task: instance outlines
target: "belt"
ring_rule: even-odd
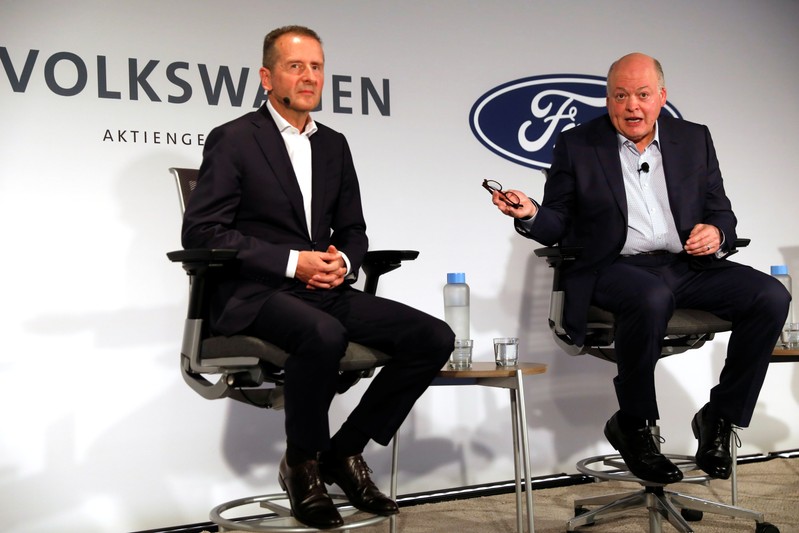
[[[652,251],[641,252],[636,254],[622,254],[622,257],[649,256],[669,255],[673,253],[666,250],[654,250]]]

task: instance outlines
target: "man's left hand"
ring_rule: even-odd
[[[715,254],[718,251],[721,244],[721,232],[717,227],[707,224],[697,224],[692,230],[685,244],[684,249],[688,254],[696,256],[703,256]]]

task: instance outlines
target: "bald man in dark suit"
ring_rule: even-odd
[[[654,368],[660,355],[666,325],[676,307],[707,310],[733,323],[726,360],[717,385],[711,389],[708,402],[693,418],[690,425],[698,441],[696,464],[712,477],[728,478],[731,471],[730,439],[733,426],[746,427],[750,422],[774,347],[787,314],[790,296],[781,284],[769,276],[726,258],[736,238],[736,219],[725,191],[712,139],[707,127],[659,114],[667,99],[661,64],[653,58],[636,52],[614,62],[608,73],[607,104],[608,114],[562,133],[556,144],[542,202],[539,206],[520,191],[509,191],[518,196],[518,206],[509,205],[497,191],[492,200],[504,214],[514,217],[516,231],[543,244],[581,247],[582,253],[572,264],[563,267],[559,278],[566,295],[564,317],[566,331],[577,346],[584,344],[588,307],[593,304],[614,313],[616,322],[615,347],[619,372],[614,382],[620,410],[606,423],[605,435],[637,477],[654,482],[669,483],[682,480],[682,472],[657,450],[647,422],[659,419],[655,390]]]

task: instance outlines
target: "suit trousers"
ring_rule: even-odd
[[[336,391],[339,361],[344,356],[348,342],[352,341],[380,350],[392,359],[376,373],[358,404],[349,416],[347,422],[380,444],[387,445],[399,428],[414,404],[446,362],[453,349],[454,334],[445,322],[401,303],[364,293],[348,286],[341,286],[332,290],[310,290],[298,282],[292,290],[278,292],[265,303],[256,319],[246,332],[279,346],[290,354],[285,366],[284,400],[287,443],[309,452],[323,452],[330,448],[329,408]]]
[[[656,397],[654,372],[661,350],[667,324],[675,308],[689,308],[707,311],[733,323],[727,350],[727,356],[717,385],[711,388],[709,402],[714,412],[741,427],[748,426],[769,365],[770,357],[786,318],[791,297],[781,283],[772,277],[747,266],[725,261],[716,268],[696,269],[687,254],[621,256],[612,264],[598,272],[593,298],[593,304],[614,313],[616,322],[615,344],[618,372],[614,380],[620,411],[647,420],[657,420],[659,416]]]

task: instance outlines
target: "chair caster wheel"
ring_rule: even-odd
[[[755,531],[757,533],[779,533],[779,529],[772,524],[765,522],[761,523],[757,523]]]
[[[591,510],[585,507],[580,506],[582,507],[576,507],[574,511],[574,516],[575,518],[587,513],[589,513]],[[583,527],[590,527],[596,525],[595,521],[589,523],[582,526]]]
[[[701,521],[703,517],[703,512],[698,510],[684,508],[680,510],[681,515],[686,521],[690,522],[694,522]]]

